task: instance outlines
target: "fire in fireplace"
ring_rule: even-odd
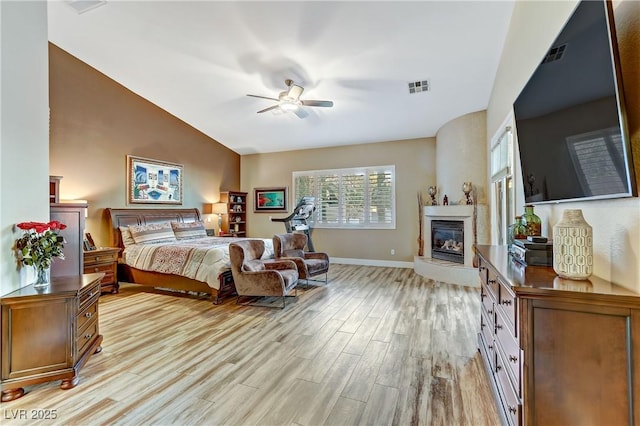
[[[431,245],[432,249],[431,257],[434,258],[464,264],[464,222],[452,220],[431,220]]]

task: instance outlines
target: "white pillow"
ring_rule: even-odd
[[[121,226],[119,228],[121,236],[122,243],[124,247],[127,247],[131,245],[135,244],[135,241],[128,226]]]
[[[180,222],[171,222],[171,224],[175,237],[180,240],[183,239],[190,239],[207,237],[206,230],[204,224],[204,222],[200,221],[190,222],[186,223]]]
[[[168,222],[161,223],[157,223],[145,225],[132,225],[128,227],[136,244],[145,243],[156,243],[175,242],[176,238],[170,223]]]

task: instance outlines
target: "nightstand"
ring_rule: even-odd
[[[100,283],[101,287],[101,292],[107,292],[118,293],[119,289],[119,284],[117,278],[117,264],[119,248],[107,247],[98,247],[97,249],[89,251],[84,251],[84,273],[102,272],[105,274]]]

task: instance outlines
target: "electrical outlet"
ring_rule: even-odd
[[[395,255],[395,249],[391,249],[390,253],[391,255]]]

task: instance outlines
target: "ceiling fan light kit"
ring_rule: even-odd
[[[300,97],[305,89],[301,86],[296,84],[290,79],[286,79],[285,83],[288,88],[287,90],[280,92],[278,98],[247,94],[247,96],[276,101],[276,105],[257,111],[257,113],[261,113],[278,109],[283,112],[293,112],[300,118],[305,118],[308,114],[302,111],[301,106],[316,107],[333,107],[333,101],[319,100],[301,100]]]

